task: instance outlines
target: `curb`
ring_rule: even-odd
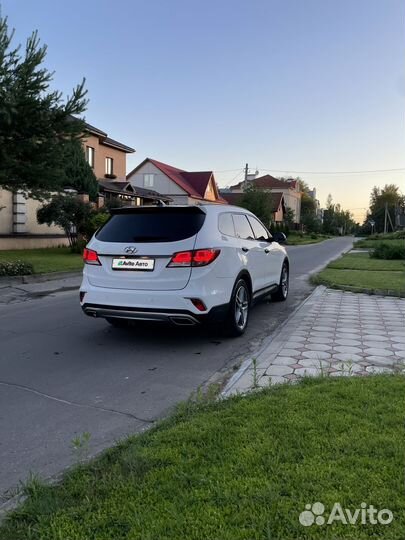
[[[3,287],[12,286],[18,284],[26,284],[41,283],[49,281],[53,281],[71,278],[78,277],[82,276],[82,271],[76,271],[74,272],[60,272],[46,273],[35,275],[18,276],[10,277],[0,277],[0,288]]]
[[[373,296],[373,295],[377,296],[381,296],[399,298],[405,298],[405,292],[400,292],[392,290],[385,290],[364,288],[346,285],[336,285],[328,283],[322,283],[318,286],[324,286],[330,289],[337,290],[341,290],[347,292],[366,294]]]
[[[324,285],[320,285],[314,289],[314,290],[287,318],[281,325],[273,335],[268,337],[261,348],[254,357],[250,357],[243,362],[238,370],[229,380],[222,391],[220,395],[221,398],[227,398],[229,393],[238,381],[253,364],[253,361],[258,359],[277,339],[284,330],[286,326],[295,315],[309,302],[316,296],[318,296],[324,293],[326,289]]]

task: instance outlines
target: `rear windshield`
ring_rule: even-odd
[[[177,208],[172,207],[158,208],[153,207],[149,208],[142,208],[130,210],[121,209],[115,212],[110,219],[96,234],[96,237],[99,241],[124,243],[131,242],[172,242],[182,240],[195,235],[201,228],[205,219],[205,214],[199,209],[195,207]]]

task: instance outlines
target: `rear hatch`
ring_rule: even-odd
[[[110,219],[94,236],[88,247],[93,250],[97,251],[101,266],[85,265],[90,285],[109,288],[141,290],[174,290],[183,289],[188,283],[191,272],[191,267],[167,267],[174,253],[194,249],[197,234],[205,221],[205,213],[197,206],[183,207],[170,206],[162,207],[147,207],[114,209]]]

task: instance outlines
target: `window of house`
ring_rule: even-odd
[[[93,168],[94,168],[94,164],[95,152],[94,148],[89,146],[86,146],[86,159],[89,165]]]
[[[105,160],[105,174],[112,175],[113,173],[113,158],[109,157],[106,157]]]
[[[144,187],[148,187],[150,188],[154,186],[154,174],[144,174]]]

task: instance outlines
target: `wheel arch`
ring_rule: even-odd
[[[253,289],[251,277],[248,271],[249,270],[243,269],[245,270],[240,271],[235,280],[235,284],[241,279],[245,280],[248,286],[250,297],[250,302],[252,301],[253,295]]]

